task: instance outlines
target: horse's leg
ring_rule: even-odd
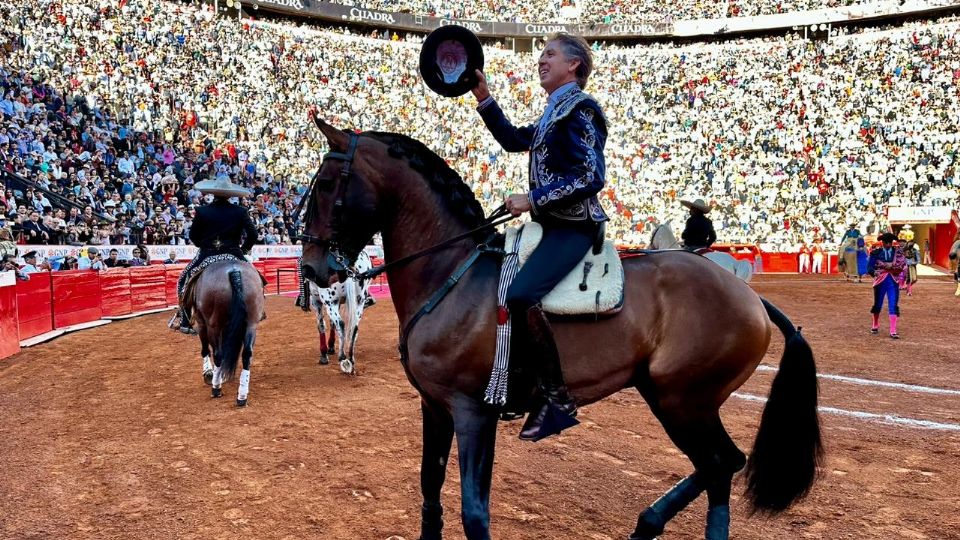
[[[483,403],[461,398],[453,411],[454,425],[457,440],[461,482],[461,516],[466,540],[489,540],[489,499],[493,469],[498,416],[495,412],[485,411]]]
[[[198,319],[196,325],[201,344],[202,370],[202,376],[205,384],[210,385],[212,384],[213,374],[213,366],[210,355],[209,341],[206,332],[205,326]]]
[[[729,496],[733,475],[745,465],[746,457],[730,438],[720,420],[718,411],[691,413],[683,404],[684,400],[680,399],[672,401],[677,405],[661,407],[658,401],[652,399],[654,393],[649,386],[639,388],[672,440],[693,462],[695,472],[683,480],[640,514],[637,526],[629,540],[652,540],[662,533],[667,522],[694,500],[706,489],[709,505],[705,535],[707,540],[727,540],[729,527]]]
[[[318,329],[320,345],[320,355],[319,364],[326,365],[329,363],[328,352],[328,347],[326,337],[326,331],[324,317],[324,313],[325,305],[318,301],[315,303],[316,311],[317,327]]]
[[[354,312],[352,320],[352,327],[349,331],[350,339],[348,356],[351,366],[351,371],[355,370],[355,352],[359,329],[360,324],[365,307],[364,308],[363,295],[361,295],[354,307]]]
[[[213,356],[214,368],[211,383],[211,394],[213,398],[218,398],[222,397],[222,389],[221,387],[222,383],[221,364],[220,345],[215,338],[213,349]]]
[[[249,326],[245,334],[241,358],[242,362],[242,368],[238,388],[237,406],[242,407],[246,405],[249,391],[250,371],[252,355],[252,351],[255,340],[256,326]]]
[[[445,479],[446,469],[453,436],[453,422],[446,412],[437,407],[431,407],[424,401],[422,405],[423,425],[423,449],[421,469],[421,489],[423,498],[421,530],[420,540],[441,540],[443,527],[441,497],[441,489]]]
[[[336,332],[336,340],[338,343],[338,358],[340,366],[342,372],[349,374],[353,372],[352,365],[347,356],[347,341],[345,338],[345,323],[340,308],[339,299],[330,304],[329,311],[331,318],[331,325]]]

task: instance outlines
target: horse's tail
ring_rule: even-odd
[[[765,406],[757,435],[746,468],[747,494],[755,511],[779,513],[808,493],[816,479],[823,456],[823,449],[817,408],[818,398],[818,386],[815,363],[812,351],[800,332],[782,312],[765,299],[761,299],[769,317],[785,336],[786,342],[779,370],[773,381],[768,400]]]
[[[247,311],[243,287],[242,270],[234,268],[228,274],[232,291],[230,313],[226,329],[221,338],[221,363],[220,368],[223,381],[231,379],[236,369],[237,361],[243,346],[246,332],[247,320]]]

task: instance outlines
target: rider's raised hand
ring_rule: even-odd
[[[474,71],[477,78],[477,84],[471,91],[477,100],[481,102],[491,95],[490,94],[485,76],[481,70],[478,69]]]

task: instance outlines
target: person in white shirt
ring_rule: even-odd
[[[26,274],[37,273],[41,271],[36,265],[37,263],[37,251],[31,251],[23,255],[25,263],[20,269],[22,273]]]

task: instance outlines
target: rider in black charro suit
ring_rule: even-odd
[[[517,335],[526,338],[523,348],[538,368],[539,394],[547,403],[530,413],[519,435],[524,440],[540,440],[575,424],[576,405],[564,382],[559,355],[550,325],[540,302],[582,259],[601,231],[601,224],[608,219],[596,196],[605,184],[605,165],[603,153],[608,125],[598,102],[582,90],[592,70],[592,53],[583,38],[561,33],[549,38],[538,62],[541,85],[548,95],[546,108],[538,123],[516,128],[507,118],[489,92],[482,72],[477,71],[478,84],[472,91],[478,102],[478,110],[487,128],[506,151],[528,152],[530,156],[529,192],[508,196],[505,206],[516,217],[527,211],[543,227],[543,238],[508,288],[506,301]]]
[[[214,202],[198,208],[189,233],[190,240],[200,250],[183,271],[178,281],[178,296],[182,298],[184,285],[194,270],[211,257],[218,255],[231,255],[242,260],[255,243],[257,236],[256,228],[246,209],[230,202],[229,198],[250,195],[247,190],[224,178],[216,180],[208,180],[197,183],[195,188],[202,193],[214,195]],[[193,333],[190,322],[181,308],[179,328],[182,333]]]
[[[716,240],[716,234],[711,220],[705,216],[712,209],[701,198],[694,201],[681,200],[681,204],[690,209],[690,216],[687,220],[681,238],[686,249],[693,251],[710,247]]]

